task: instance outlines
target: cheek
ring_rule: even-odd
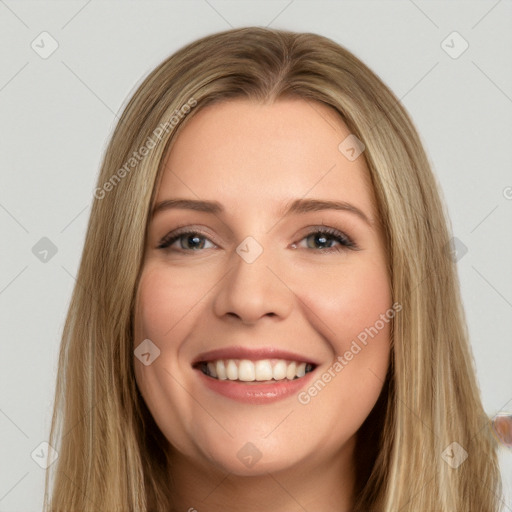
[[[147,366],[135,357],[134,366],[136,383],[153,418],[160,429],[175,447],[183,449],[189,446],[187,430],[187,419],[193,416],[191,412],[193,405],[183,387],[188,375],[183,371],[187,364],[182,355],[187,338],[199,322],[196,313],[201,306],[200,302],[208,291],[208,280],[192,272],[172,271],[149,262],[145,267],[142,273],[137,293],[134,321],[134,332],[133,349],[135,350],[143,340],[149,339],[159,349],[159,355]],[[179,412],[179,414],[169,414],[170,410]]]
[[[299,297],[311,312],[310,321],[316,316],[315,325],[331,343],[337,351],[344,350],[347,343],[361,335],[360,338],[364,338],[365,329],[369,329],[378,321],[377,327],[379,331],[383,331],[381,338],[389,337],[389,321],[382,324],[381,317],[391,310],[392,300],[389,280],[385,264],[379,260],[360,258],[353,263],[345,265],[340,265],[336,268],[319,268],[312,272],[296,273],[303,276],[302,281],[294,288],[301,291]]]
[[[135,327],[136,339],[142,340],[146,338],[158,340],[162,343],[171,343],[173,339],[179,338],[179,334],[187,323],[187,318],[196,308],[200,307],[200,303],[208,291],[208,281],[201,272],[170,271],[155,265],[148,265],[142,273],[137,298],[137,307],[135,319]]]
[[[169,375],[176,375],[181,382],[184,365],[182,355],[187,340],[194,328],[199,327],[201,315],[196,314],[201,307],[201,300],[207,292],[207,281],[191,272],[172,272],[150,261],[145,267],[142,273],[137,294],[134,321],[134,332],[133,349],[136,350],[143,341],[148,339],[154,344],[149,347],[157,357],[149,364],[144,364],[136,358],[134,362],[137,383],[150,408],[159,409],[154,405],[160,402],[157,396],[170,392],[172,397],[179,399],[180,393],[176,391],[177,384]]]
[[[311,414],[332,422],[331,427],[339,430],[339,425],[345,425],[343,432],[356,432],[375,404],[382,389],[389,364],[391,323],[396,313],[392,308],[392,299],[387,272],[384,264],[379,262],[372,263],[359,260],[357,265],[341,266],[335,271],[322,275],[321,271],[316,273],[315,281],[300,287],[303,291],[299,298],[308,306],[304,311],[310,310],[309,320],[324,337],[332,353],[332,360],[321,367],[318,376],[299,398],[300,403],[309,408]]]

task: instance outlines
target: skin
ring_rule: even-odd
[[[507,446],[512,446],[512,415],[507,416],[499,416],[494,419],[494,427],[500,441]]]
[[[315,371],[318,379],[367,327],[372,326],[392,305],[385,247],[364,154],[350,162],[337,147],[351,133],[336,113],[323,104],[292,98],[265,105],[238,98],[199,110],[179,134],[167,158],[155,202],[177,198],[217,200],[225,210],[216,214],[184,209],[168,209],[157,212],[149,224],[145,260],[137,293],[134,348],[148,338],[160,349],[160,356],[147,366],[135,359],[136,382],[153,417],[169,442],[174,463],[171,473],[177,510],[239,511],[242,502],[244,511],[349,511],[353,500],[355,441],[358,429],[372,409],[382,388],[390,358],[390,325],[389,321],[308,404],[301,404],[295,395],[267,405],[243,404],[217,394],[203,385],[191,365],[193,359],[206,350],[236,345],[247,347],[274,346],[307,355],[320,364]],[[278,211],[297,198],[346,201],[363,211],[370,223],[347,210],[329,210],[292,214],[284,218]],[[342,232],[357,244],[358,250],[350,250],[333,238],[318,241],[314,229],[324,225]],[[157,248],[162,238],[182,225],[200,232],[199,244],[186,235],[167,249]],[[264,252],[250,265],[235,250],[249,235],[258,241]],[[255,445],[262,457],[249,468],[236,455],[248,441]]]

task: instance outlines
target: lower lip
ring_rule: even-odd
[[[302,377],[291,381],[287,379],[273,383],[259,384],[251,382],[245,383],[239,381],[221,380],[210,377],[204,374],[201,370],[197,369],[199,377],[206,386],[213,391],[221,395],[239,402],[254,404],[269,404],[289,397],[298,394],[300,390],[308,384],[315,370],[309,372]]]

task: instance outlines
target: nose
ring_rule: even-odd
[[[270,250],[263,248],[261,254],[255,259],[243,257],[243,252],[234,251],[228,263],[229,267],[224,277],[219,284],[214,301],[214,312],[220,318],[236,319],[246,325],[254,324],[264,317],[272,317],[276,320],[281,320],[287,317],[291,312],[296,298],[288,279],[282,270],[284,266],[283,262],[279,262],[276,257],[271,257]]]

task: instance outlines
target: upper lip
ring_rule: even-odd
[[[273,347],[262,347],[258,348],[254,347],[231,346],[212,350],[202,353],[193,360],[192,365],[202,362],[206,362],[224,359],[243,359],[255,361],[265,359],[281,359],[285,360],[309,363],[316,366],[319,364],[309,357],[301,355],[297,353]]]

